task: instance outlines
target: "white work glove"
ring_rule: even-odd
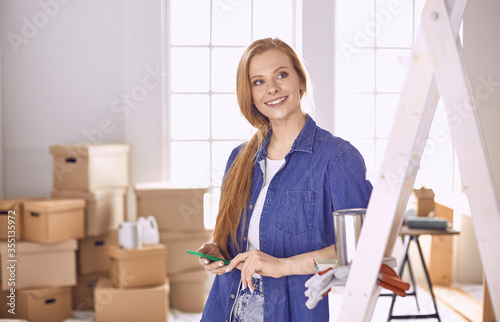
[[[308,299],[306,302],[306,306],[310,309],[314,308],[320,300],[328,294],[332,286],[340,286],[345,285],[349,272],[350,266],[342,266],[340,267],[330,268],[324,271],[317,273],[307,280],[305,284],[306,288],[305,294]]]
[[[333,286],[345,286],[347,281],[350,269],[350,266],[343,266],[330,268],[315,274],[305,282],[306,289],[305,294],[308,299],[305,304],[309,309],[313,309],[317,304],[321,300],[327,295]],[[389,256],[388,257],[384,257],[382,263],[394,268],[397,266],[396,258]]]

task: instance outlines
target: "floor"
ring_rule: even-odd
[[[393,311],[393,315],[427,314],[431,314],[435,312],[431,297],[427,290],[417,286],[417,296],[420,309],[418,311],[415,296],[397,297]],[[445,302],[438,299],[437,302],[438,312],[442,322],[467,322],[465,321],[479,322],[481,319],[473,318],[469,319],[461,315],[451,308],[454,303],[450,301]],[[389,313],[392,297],[390,296],[380,296],[377,302],[375,310],[371,322],[378,322],[387,321]],[[472,285],[464,287],[464,291],[471,292],[470,297],[476,297],[478,302],[482,300],[482,285]],[[338,312],[342,299],[342,295],[333,295],[330,299],[331,312]],[[437,321],[436,317],[429,319],[399,319],[390,321]],[[336,315],[330,318],[330,322],[336,321]]]
[[[417,286],[417,295],[420,311],[417,308],[415,296],[399,297],[396,300],[393,313],[395,315],[422,314],[435,313],[430,294],[424,289]],[[437,300],[438,311],[442,322],[462,322],[473,321],[471,322],[481,321],[476,318],[465,318],[461,315],[451,308],[457,302],[450,301],[450,296],[453,300],[453,292],[441,290],[441,294],[438,297],[438,292],[435,293],[437,298],[443,294],[448,294],[448,299],[444,298],[444,301]],[[379,297],[371,322],[378,322],[387,321],[388,314],[392,298],[388,295]],[[185,313],[172,309],[169,314],[169,322],[198,322],[202,314],[190,313]],[[468,296],[479,303],[482,301],[482,285],[462,285],[454,288],[460,288],[461,292],[466,292]],[[342,299],[342,294],[330,294],[328,299],[331,309],[331,317],[330,322],[335,322]],[[63,322],[94,322],[94,312],[85,311],[74,312],[73,319],[68,319]],[[397,321],[419,321],[423,322],[430,321],[438,321],[434,319],[402,320]]]

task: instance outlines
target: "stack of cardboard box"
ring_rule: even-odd
[[[137,200],[137,206],[138,216],[155,216],[160,232],[160,242],[167,247],[166,266],[166,273],[170,283],[170,307],[185,312],[201,312],[204,306],[206,293],[205,287],[208,276],[207,272],[199,265],[198,258],[187,254],[186,250],[196,250],[209,239],[211,231],[205,229],[203,216],[204,198],[207,188],[180,188],[174,185],[159,183],[137,184],[135,188]]]
[[[129,149],[128,145],[74,145],[72,146],[51,146],[50,151],[54,158],[52,199],[38,198],[33,199],[23,198],[0,200],[0,234],[1,278],[2,290],[10,305],[0,305],[0,317],[21,318],[31,321],[61,321],[72,316],[72,308],[81,309],[92,308],[92,293],[82,285],[92,285],[93,274],[107,274],[108,268],[106,248],[116,240],[116,228],[119,222],[123,221],[125,210],[125,195],[129,174],[128,159]]]
[[[73,310],[92,310],[94,306],[94,289],[99,278],[108,275],[109,271],[108,248],[113,245],[117,245],[117,228],[119,223],[123,221],[125,217],[126,194],[129,182],[129,146],[125,144],[102,144],[98,145],[56,145],[50,147],[50,152],[53,156],[54,164],[52,197],[56,199],[78,198],[86,201],[86,211],[84,225],[84,236],[79,241],[77,261],[78,284],[73,290]]]
[[[161,244],[155,244],[127,250],[117,246],[110,246],[109,255],[111,261],[110,270],[110,278],[100,278],[95,289],[95,305],[96,321],[167,321],[169,309],[169,283],[166,277],[166,261],[165,246]]]
[[[53,156],[54,162],[52,197],[56,199],[78,198],[86,201],[86,209],[84,226],[84,236],[79,241],[77,261],[78,277],[77,284],[73,291],[73,310],[92,310],[94,306],[94,289],[100,277],[107,276],[109,269],[108,248],[118,243],[116,230],[119,223],[123,221],[125,217],[126,194],[129,181],[129,159],[130,147],[125,144],[100,144],[98,145],[55,145],[50,147],[50,152]]]
[[[2,298],[8,301],[0,307],[0,317],[26,319],[30,321],[61,321],[72,316],[71,295],[71,287],[76,284],[76,264],[75,253],[78,247],[77,239],[84,237],[84,222],[85,203],[82,199],[40,200],[11,199],[0,201],[0,213],[1,221],[0,243]]]

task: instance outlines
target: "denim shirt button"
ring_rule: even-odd
[[[247,241],[247,237],[243,237],[243,240],[246,241]]]
[[[249,209],[253,209],[253,205],[251,205],[250,204]]]
[[[231,298],[234,299],[235,298],[235,294],[231,294]]]

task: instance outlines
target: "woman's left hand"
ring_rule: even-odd
[[[226,272],[230,272],[235,268],[241,269],[241,277],[243,288],[249,287],[253,293],[255,287],[252,280],[252,274],[257,273],[264,276],[268,276],[276,278],[283,276],[283,269],[284,259],[274,257],[256,249],[251,251],[239,254],[231,260],[231,262],[228,266]]]

